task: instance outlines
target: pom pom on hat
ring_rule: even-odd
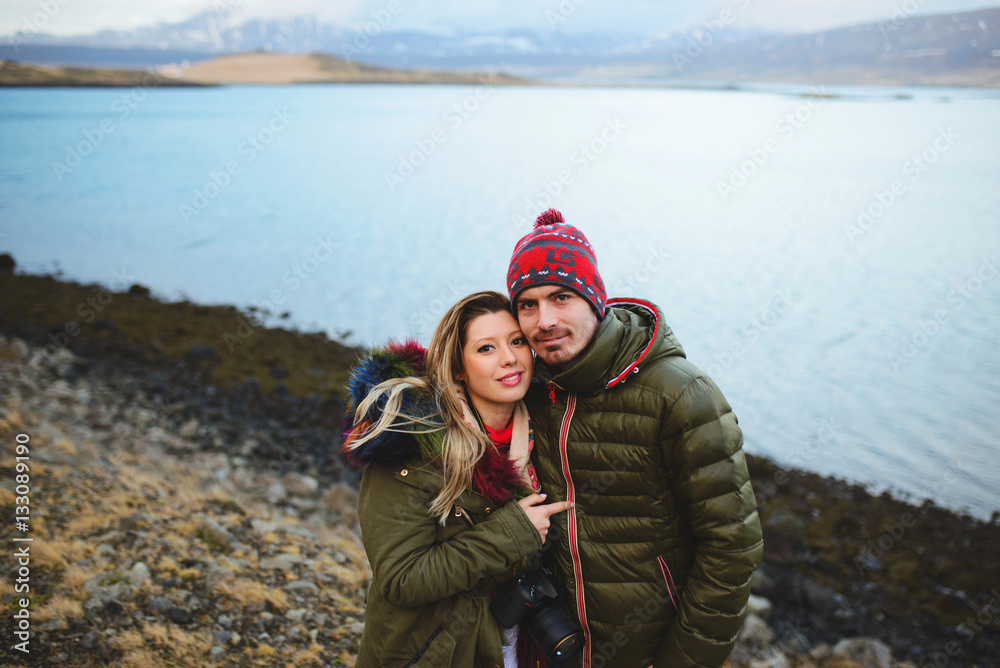
[[[545,225],[552,225],[561,223],[565,223],[564,218],[560,211],[553,208],[550,208],[538,216],[534,224],[535,228]]]

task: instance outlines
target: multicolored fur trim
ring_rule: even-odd
[[[387,393],[374,402],[365,415],[357,416],[358,407],[375,387],[387,380],[421,376],[424,372],[425,349],[417,342],[410,340],[401,343],[392,342],[383,348],[373,349],[364,356],[353,369],[347,385],[348,403],[343,430],[342,449],[348,464],[356,468],[363,468],[373,461],[392,467],[400,466],[421,454],[432,460],[440,453],[443,433],[417,434],[418,425],[399,425],[399,431],[387,431],[353,451],[347,447],[378,421],[386,405]],[[436,401],[431,392],[412,389],[403,393],[402,414],[431,419],[439,413]],[[421,436],[419,442],[414,436]]]
[[[391,343],[383,348],[372,350],[362,358],[352,371],[347,387],[349,404],[343,429],[342,450],[349,465],[361,469],[373,462],[394,468],[400,467],[418,457],[433,463],[439,461],[444,439],[444,431],[426,431],[418,424],[400,424],[400,431],[385,431],[376,438],[353,450],[347,447],[369,429],[381,416],[387,397],[383,396],[356,422],[357,408],[375,387],[389,379],[421,376],[424,372],[425,349],[413,340],[400,343]],[[532,493],[524,484],[516,463],[495,448],[488,448],[476,465],[472,481],[474,490],[499,505]],[[412,389],[403,393],[402,414],[440,421],[440,411],[432,391]]]
[[[515,499],[520,499],[531,494],[532,490],[527,489],[514,461],[508,458],[505,453],[493,448],[488,448],[477,463],[473,475],[473,487],[480,494],[497,504],[504,504]]]

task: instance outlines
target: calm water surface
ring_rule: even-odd
[[[740,417],[750,453],[985,516],[1000,508],[999,436],[1000,345],[1000,97],[987,91],[850,89],[846,98],[802,97],[785,88],[755,92],[618,89],[473,88],[440,86],[303,86],[165,90],[3,90],[0,96],[0,244],[28,271],[62,270],[68,278],[112,284],[117,275],[149,286],[162,297],[263,307],[292,314],[285,322],[369,344],[411,334],[425,342],[438,318],[456,298],[479,288],[501,289],[510,252],[540,210],[555,205],[593,241],[611,295],[644,297],[658,303],[692,359],[716,379]]]

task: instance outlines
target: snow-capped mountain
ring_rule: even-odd
[[[738,24],[727,25],[710,20],[659,34],[598,32],[572,33],[539,25],[538,29],[459,31],[448,34],[396,30],[371,23],[363,29],[350,29],[324,23],[312,17],[246,21],[226,10],[208,11],[184,22],[72,37],[10,35],[0,46],[0,57],[40,63],[139,67],[183,60],[201,60],[222,54],[262,50],[295,53],[323,52],[354,61],[391,68],[496,71],[530,77],[599,78],[603,76],[632,80],[681,78],[732,81],[757,78],[839,80],[882,70],[890,80],[901,72],[908,81],[927,73],[937,76],[964,70],[971,81],[1000,79],[1000,7],[958,14],[900,15],[884,21],[806,34],[771,34],[738,30]]]

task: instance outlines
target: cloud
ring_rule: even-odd
[[[242,0],[237,8],[238,15],[258,19],[275,19],[296,16],[313,16],[321,21],[338,25],[349,25],[367,20],[364,16],[369,7],[373,10],[380,6],[384,6],[388,2],[373,2],[369,0],[339,0],[335,2],[316,0]],[[238,0],[227,0],[234,3]]]
[[[916,12],[904,11],[904,13],[929,14],[969,11],[993,6],[997,3],[962,0],[760,0],[753,0],[746,13],[746,26],[771,31],[801,32],[806,31],[819,31],[856,24],[881,21],[890,18],[898,8],[916,6]]]
[[[3,0],[0,4],[0,34],[10,34],[22,29],[27,25],[34,27],[35,31],[59,35],[83,34],[106,28],[117,30],[153,24],[160,21],[169,22],[181,21],[211,6],[211,0],[159,0],[152,2],[145,0],[20,0]]]

